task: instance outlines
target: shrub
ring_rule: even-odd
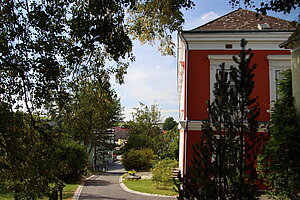
[[[151,148],[152,144],[151,143],[151,139],[150,137],[146,135],[132,134],[128,139],[127,143],[126,144],[123,148],[123,152],[128,152],[132,149],[140,149],[138,150],[144,149]]]
[[[173,184],[173,181],[171,177],[172,173],[172,168],[176,167],[178,166],[178,162],[167,158],[167,159],[162,160],[156,164],[154,168],[152,170],[151,168],[152,176],[152,182],[153,180],[157,188],[160,187],[165,187],[169,186]]]
[[[283,73],[284,77],[282,81],[279,82],[279,98],[276,103],[271,116],[270,127],[270,135],[271,139],[267,142],[259,158],[258,167],[259,172],[262,178],[266,179],[266,182],[270,189],[268,192],[270,198],[275,199],[299,199],[300,185],[300,156],[299,158],[300,150],[300,143],[299,126],[297,125],[296,112],[294,105],[294,99],[292,89],[292,75],[290,70]]]
[[[70,140],[66,140],[61,142],[60,147],[57,151],[57,153],[58,159],[62,166],[66,168],[60,178],[66,183],[75,183],[80,180],[81,176],[83,174],[88,162],[88,156],[86,151],[84,147],[74,141]]]
[[[152,149],[147,148],[145,149],[138,150],[136,149],[132,149],[124,154],[122,162],[124,166],[124,167],[127,171],[132,170],[143,171],[147,171],[151,168],[152,162],[154,158],[154,153]]]

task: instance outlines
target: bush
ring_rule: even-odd
[[[127,171],[131,170],[144,171],[148,171],[151,167],[154,157],[154,153],[152,149],[147,148],[145,149],[138,150],[136,149],[132,149],[124,154],[122,162],[124,166],[124,167]]]
[[[165,188],[173,184],[173,181],[171,177],[172,173],[172,168],[174,168],[178,166],[178,162],[167,158],[167,159],[162,160],[156,164],[154,168],[152,170],[151,168],[152,176],[152,180],[155,184],[157,188],[159,187],[163,187]]]
[[[128,152],[132,149],[137,149],[139,150],[144,149],[151,148],[152,145],[151,140],[152,142],[152,138],[146,135],[131,134],[126,144],[122,149],[124,153]]]
[[[64,173],[62,174],[60,178],[66,183],[74,183],[78,182],[85,171],[85,169],[87,166],[88,160],[88,156],[86,151],[84,147],[76,142],[71,140],[66,140],[61,142],[60,147],[57,153],[58,159],[61,165],[65,167]]]

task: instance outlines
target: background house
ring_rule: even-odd
[[[113,127],[114,132],[115,136],[115,142],[118,146],[118,151],[120,148],[120,147],[124,146],[128,139],[129,135],[129,129],[121,127]]]
[[[220,64],[224,62],[226,67],[236,65],[232,59],[232,55],[238,55],[240,50],[240,39],[245,38],[248,42],[247,48],[251,48],[254,55],[252,62],[257,64],[254,80],[255,81],[254,96],[258,96],[258,101],[262,112],[258,118],[261,124],[268,122],[270,115],[269,111],[270,105],[277,99],[276,86],[276,79],[280,79],[280,71],[290,68],[291,64],[290,57],[290,50],[280,49],[279,44],[287,40],[292,33],[290,22],[280,19],[264,15],[262,20],[256,19],[256,13],[241,8],[230,13],[208,23],[189,31],[183,31],[178,36],[178,88],[180,103],[180,156],[179,160],[180,164],[180,169],[185,175],[192,157],[193,150],[192,146],[196,143],[201,133],[201,125],[203,121],[207,119],[207,101],[213,98],[213,88],[215,80],[215,76]]]

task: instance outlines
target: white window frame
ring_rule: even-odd
[[[231,66],[238,66],[238,64],[233,61],[233,56],[239,56],[237,55],[208,55],[208,59],[210,60],[210,101],[212,102],[214,98],[213,92],[214,90],[214,86],[216,82],[216,76],[215,78],[218,69],[220,69],[220,65],[223,63],[225,64],[225,68],[226,70],[230,69]]]
[[[270,92],[270,105],[274,103],[277,99],[276,73],[278,71],[283,71],[291,68],[291,55],[268,55],[267,57],[269,64],[269,78],[270,86],[269,84]]]

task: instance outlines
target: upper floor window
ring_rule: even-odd
[[[212,101],[214,98],[213,92],[214,90],[214,86],[216,82],[216,75],[219,76],[220,76],[220,66],[223,62],[225,65],[225,70],[228,78],[230,79],[229,72],[230,74],[230,67],[233,66],[237,67],[237,63],[234,62],[232,58],[234,56],[232,55],[208,55],[208,57],[210,61],[210,100]],[[230,80],[230,87],[234,89],[235,88],[234,84],[232,80]]]
[[[279,97],[278,92],[278,81],[282,80],[283,76],[281,72],[285,70],[290,69],[291,63],[291,56],[289,55],[268,55],[267,58],[269,62],[269,74],[270,86],[269,84],[270,90],[270,102],[271,104],[275,102]]]

